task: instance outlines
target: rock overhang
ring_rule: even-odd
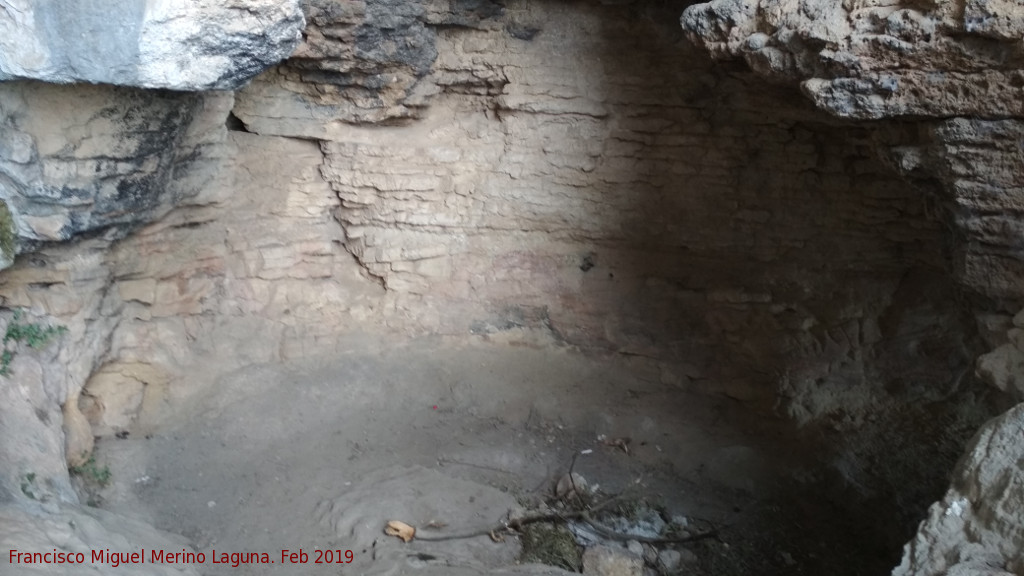
[[[0,0],[0,81],[33,80],[55,83],[87,83],[189,91],[236,90],[257,74],[289,56],[300,43],[305,22],[299,0],[254,0],[222,2],[214,0],[130,0],[113,5],[95,0],[68,3],[55,0]]]

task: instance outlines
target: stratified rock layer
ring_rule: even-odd
[[[931,138],[945,127],[938,120],[927,130],[877,131],[817,111],[793,86],[764,87],[752,73],[716,65],[686,43],[675,22],[682,5],[641,2],[561,4],[535,0],[312,1],[304,5],[310,26],[295,56],[258,77],[237,95],[229,125],[240,130],[223,139],[231,97],[93,87],[82,90],[26,83],[2,85],[1,197],[0,246],[31,250],[0,277],[3,306],[28,309],[34,321],[62,323],[71,329],[51,349],[19,351],[12,367],[18,385],[5,386],[0,421],[13,423],[0,444],[0,459],[15,465],[0,473],[0,488],[30,507],[18,488],[30,472],[53,482],[40,499],[71,501],[62,450],[78,455],[90,436],[145,431],[162,409],[237,366],[333,352],[344,329],[371,325],[410,332],[577,345],[651,360],[663,385],[729,397],[766,410],[775,406],[801,422],[827,422],[853,439],[871,429],[877,439],[842,456],[842,475],[865,492],[901,482],[899,496],[918,489],[934,498],[937,461],[917,456],[960,436],[932,412],[959,417],[960,374],[974,357],[971,327],[958,312],[955,288],[945,273],[943,233],[929,203],[885,164],[919,180],[961,152]],[[956,165],[956,179],[985,183],[982,166]],[[820,27],[788,42],[832,42],[833,31]],[[781,52],[782,81],[815,67],[805,62],[789,65]],[[998,239],[997,220],[981,214],[972,221]],[[984,140],[965,131],[964,149],[981,149]],[[823,4],[815,17],[822,25],[837,13]],[[1007,291],[1012,276],[989,282]]]
[[[1024,53],[1019,41],[1024,12],[1019,4],[1002,0],[979,0],[944,2],[849,0],[844,2],[779,0],[717,0],[688,7],[681,20],[684,28],[695,42],[702,45],[716,58],[743,58],[751,68],[771,79],[784,82],[800,82],[803,90],[819,107],[844,118],[877,119],[902,116],[937,117],[964,115],[988,117],[1020,116],[1024,111],[1019,95],[1024,76],[1019,62]]]
[[[0,0],[0,80],[31,79],[57,83],[83,82],[181,90],[235,89],[266,68],[287,57],[299,42],[304,20],[297,0],[253,0],[225,2],[217,0],[175,0],[156,2],[133,0],[118,3],[11,0]]]
[[[978,361],[978,376],[1020,400],[1023,359],[1019,327],[999,338],[995,325],[1009,321],[1004,313],[1015,311],[1024,298],[1024,228],[1020,223],[1024,208],[1023,152],[1024,128],[1021,89],[1024,83],[1021,37],[1024,10],[1019,3],[996,0],[933,2],[854,0],[844,2],[772,0],[717,0],[687,8],[681,21],[690,38],[718,58],[740,58],[763,77],[775,82],[796,84],[817,107],[839,117],[869,120],[899,119],[900,123],[874,123],[877,153],[927,193],[934,210],[949,224],[949,258],[955,278],[983,303],[979,322],[982,332],[996,333],[998,348]],[[933,506],[929,518],[908,546],[897,576],[1022,573],[1024,502],[1021,492],[1021,410],[1019,406],[984,429],[965,459],[945,500]],[[987,311],[1003,311],[1002,321]]]
[[[1024,22],[1024,7],[1000,0],[947,2],[873,1],[718,0],[689,7],[681,21],[690,38],[718,59],[740,58],[769,81],[800,86],[804,94],[819,108],[840,117],[873,120],[905,117],[915,124],[885,128],[877,146],[881,156],[895,158],[894,164],[934,196],[936,208],[953,228],[951,243],[954,274],[961,284],[977,294],[996,301],[999,308],[1012,312],[1024,301],[1024,250],[1019,223],[1024,203],[1021,159],[1024,71],[1019,22]]]
[[[202,110],[209,97],[193,94],[98,86],[55,86],[32,82],[0,83],[0,197],[10,211],[17,251],[45,242],[66,241],[77,235],[103,233],[119,237],[133,228],[164,215],[188,193],[175,184],[175,178],[196,152],[195,142],[188,143],[190,127],[208,131],[212,128],[202,122]]]
[[[430,99],[445,87],[460,86],[475,91],[499,88],[506,82],[499,71],[482,69],[453,75],[439,74],[433,69],[438,53],[439,29],[472,30],[500,29],[505,6],[493,0],[448,1],[362,0],[341,3],[331,0],[312,0],[304,4],[309,24],[304,42],[286,62],[258,78],[239,95],[234,112],[253,132],[323,138],[344,130],[345,124],[405,120],[421,117]],[[527,27],[532,35],[540,29]]]

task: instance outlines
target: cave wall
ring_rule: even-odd
[[[1021,24],[1024,14],[1019,4],[997,0],[976,0],[945,2],[866,1],[831,2],[771,0],[744,3],[718,0],[687,8],[681,19],[687,34],[719,60],[741,60],[768,82],[796,86],[819,108],[839,117],[887,121],[873,125],[877,152],[927,196],[948,229],[950,271],[965,295],[963,307],[975,313],[981,337],[995,350],[978,359],[977,376],[1019,403],[1024,365],[1020,350],[1020,309],[1024,252],[1022,247],[1020,159]],[[906,548],[896,575],[993,574],[1019,573],[1022,567],[1020,520],[1024,510],[1020,489],[1020,405],[981,428],[954,472],[951,485],[944,498],[935,503]]]
[[[795,86],[819,108],[839,117],[867,120],[904,119],[902,129],[890,122],[878,124],[878,152],[931,196],[943,220],[953,229],[950,238],[954,278],[969,292],[988,300],[977,307],[1012,314],[1022,305],[1021,282],[1024,266],[1019,219],[1022,189],[1019,177],[1021,77],[1020,6],[999,0],[979,0],[946,2],[872,1],[794,3],[778,0],[740,3],[718,0],[688,8],[681,19],[687,34],[717,59],[743,61],[767,82]]]
[[[817,111],[789,88],[758,85],[742,68],[719,66],[688,44],[674,22],[681,5],[525,2],[308,3],[306,39],[292,58],[260,76],[238,93],[164,94],[98,86],[70,99],[55,97],[68,88],[19,83],[2,84],[7,102],[39,101],[29,113],[11,105],[7,124],[37,144],[100,117],[124,153],[121,179],[136,184],[141,167],[152,166],[164,183],[137,194],[145,208],[90,217],[103,202],[91,201],[69,218],[98,223],[88,242],[45,245],[0,277],[4,306],[52,316],[72,329],[58,353],[81,358],[50,400],[64,405],[71,454],[101,435],[154,419],[165,402],[188,395],[237,366],[331,352],[354,326],[530,343],[561,344],[652,359],[665,382],[694,391],[728,395],[762,409],[777,408],[804,423],[827,417],[853,426],[910,397],[940,400],[977,352],[946,275],[942,231],[923,196],[877,157],[873,132]],[[75,178],[97,167],[114,171],[88,199],[122,188],[113,162],[102,162],[74,143],[23,165],[55,174],[48,190],[75,190]],[[181,117],[156,131],[136,118],[166,118],[168,108]],[[136,109],[107,104],[148,98]],[[139,150],[161,149],[155,160]]]
[[[297,3],[250,3],[242,10],[210,2],[132,3],[114,16],[101,2],[73,5],[0,0],[0,200],[0,261],[4,326],[0,416],[0,540],[5,548],[25,550],[84,550],[117,547],[175,548],[188,545],[182,538],[161,532],[144,522],[85,506],[72,486],[68,468],[87,462],[93,445],[93,425],[79,409],[83,387],[117,350],[111,346],[125,310],[108,257],[115,242],[208,190],[225,137],[223,123],[233,101],[231,93],[193,93],[197,89],[234,88],[291,51],[304,24]],[[131,373],[158,388],[165,373],[147,364]],[[140,569],[145,574],[197,574],[192,567]],[[21,568],[26,573],[52,573],[53,566]],[[137,405],[127,418],[134,422],[139,412]],[[121,385],[114,397],[130,396]],[[99,573],[98,566],[75,572]],[[57,85],[76,81],[101,84]]]
[[[320,139],[324,160],[321,172],[341,199],[335,214],[344,230],[346,247],[367,271],[401,300],[424,330],[491,335],[527,329],[548,333],[553,340],[625,353],[686,360],[687,366],[675,377],[750,399],[773,401],[779,376],[786,374],[792,394],[814,404],[806,392],[830,379],[863,382],[878,342],[908,340],[907,302],[891,303],[901,284],[942,284],[943,256],[940,227],[928,216],[925,200],[876,158],[867,130],[820,115],[790,90],[751,85],[741,69],[721,70],[690,47],[667,18],[683,5],[552,3],[424,3],[393,11],[387,3],[346,4],[345,11],[311,3],[306,42],[293,57],[240,91],[233,113],[254,133]],[[968,358],[960,343],[942,335],[960,320],[943,312],[914,340],[954,363]],[[951,291],[936,285],[916,307],[948,308]],[[855,399],[838,388],[826,403],[793,410],[823,412]],[[390,56],[375,40],[383,34],[397,36]],[[422,58],[437,52],[429,69]]]
[[[71,500],[64,460],[51,457],[64,445],[71,462],[89,450],[93,436],[155,425],[162,411],[240,365],[330,354],[354,328],[568,346],[645,358],[659,365],[664,383],[697,392],[727,395],[762,410],[776,409],[804,424],[824,422],[854,436],[862,429],[876,430],[868,445],[842,465],[859,471],[892,445],[886,422],[898,422],[901,448],[889,457],[914,465],[912,444],[921,436],[959,436],[963,430],[916,426],[934,406],[907,417],[906,405],[937,403],[957,394],[980,347],[960,297],[964,287],[998,313],[1013,308],[1016,253],[1003,241],[1014,236],[1013,218],[956,206],[959,198],[1004,208],[999,191],[1015,185],[1015,127],[1003,122],[864,123],[871,114],[841,114],[796,90],[805,43],[758,38],[768,61],[793,64],[767,85],[758,55],[743,65],[718,63],[688,43],[676,22],[686,3],[616,3],[460,0],[338,2],[311,0],[303,6],[308,26],[294,55],[237,92],[195,94],[16,82],[0,84],[0,129],[12,146],[0,147],[0,189],[14,217],[19,259],[0,276],[2,305],[70,328],[53,348],[20,351],[13,366],[19,385],[2,387],[11,399],[2,461],[14,463],[0,485],[14,499],[29,467],[45,459],[51,496]],[[1006,274],[992,275],[992,254],[1004,256]],[[1002,180],[987,177],[994,148]],[[992,321],[993,334],[1010,320],[1005,314]]]

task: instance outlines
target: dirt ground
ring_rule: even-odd
[[[146,519],[162,529],[186,536],[208,559],[198,570],[208,575],[563,573],[556,568],[519,564],[520,541],[513,537],[496,544],[488,536],[439,542],[416,540],[407,544],[383,534],[384,523],[395,518],[420,527],[420,535],[441,535],[493,526],[511,510],[533,507],[550,497],[556,480],[566,473],[578,452],[574,469],[603,494],[627,494],[664,507],[665,516],[688,519],[694,527],[718,526],[721,538],[671,547],[694,551],[680,574],[883,574],[897,562],[898,550],[884,547],[848,513],[840,494],[827,490],[827,475],[778,419],[746,412],[741,404],[724,397],[696,396],[665,382],[659,366],[640,357],[590,357],[572,350],[423,339],[398,342],[359,335],[335,355],[289,364],[252,366],[221,378],[202,392],[168,407],[166,421],[98,444],[98,464],[111,470],[111,483],[90,496],[99,507]],[[283,549],[317,555],[317,550],[351,550],[352,564],[282,564]],[[266,552],[275,564],[234,566],[210,562],[214,552]],[[630,437],[629,452],[597,440]]]

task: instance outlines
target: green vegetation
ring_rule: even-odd
[[[94,456],[91,456],[85,463],[79,466],[73,466],[69,468],[69,472],[73,475],[81,478],[88,484],[92,484],[101,488],[107,486],[110,482],[112,475],[108,466],[98,466]]]
[[[40,349],[44,347],[56,337],[67,332],[67,328],[61,325],[53,326],[48,326],[36,323],[22,323],[24,315],[22,310],[15,310],[12,318],[8,324],[2,343],[3,348],[0,354],[0,376],[9,376],[9,369],[17,351],[11,345],[23,342],[33,349]]]

